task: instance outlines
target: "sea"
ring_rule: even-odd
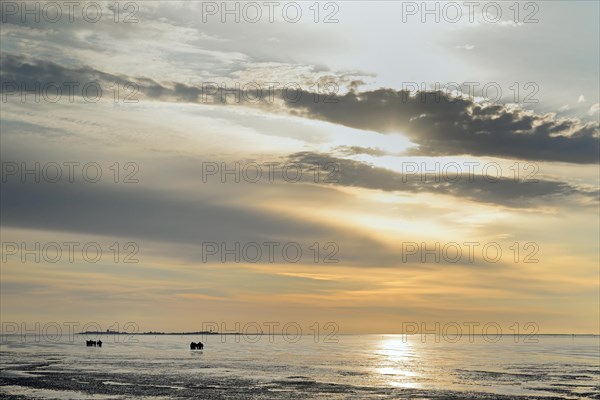
[[[318,399],[600,399],[600,335],[539,335],[529,339],[507,335],[500,337],[468,336],[455,340],[441,339],[434,335],[337,335],[335,339],[311,336],[289,337],[274,335],[243,337],[235,335],[137,335],[133,336],[103,335],[103,347],[87,347],[83,335],[53,339],[17,335],[0,337],[0,399]],[[202,351],[190,350],[190,341],[205,343]]]

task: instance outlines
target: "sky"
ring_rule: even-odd
[[[95,322],[104,328],[134,322],[140,331],[193,331],[212,321],[232,329],[236,323],[295,322],[307,331],[312,324],[334,322],[341,333],[401,333],[405,324],[496,323],[507,333],[516,324],[534,323],[541,333],[600,333],[599,207],[599,3],[591,1],[482,2],[472,10],[460,2],[429,2],[430,14],[417,2],[384,1],[276,2],[273,9],[261,2],[230,3],[229,15],[219,2],[76,2],[72,9],[62,2],[2,2],[0,155],[2,163],[0,234],[2,245],[0,309],[3,321],[29,324],[66,321]]]

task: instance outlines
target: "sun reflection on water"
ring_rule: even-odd
[[[381,340],[378,347],[377,352],[381,359],[379,365],[375,370],[380,376],[385,383],[391,386],[409,388],[418,388],[422,385],[418,382],[419,376],[416,368],[419,360],[416,347],[400,335],[384,335]]]

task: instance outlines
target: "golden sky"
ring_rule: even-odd
[[[399,4],[377,3],[368,9],[355,2],[342,4],[336,24],[315,23],[309,17],[294,25],[285,22],[249,24],[203,23],[199,3],[152,3],[139,6],[139,22],[126,26],[110,20],[49,23],[24,22],[10,16],[2,23],[2,80],[17,86],[3,86],[1,129],[2,183],[2,252],[0,308],[3,322],[97,322],[103,327],[134,322],[143,330],[199,331],[205,323],[296,322],[308,331],[313,323],[335,322],[341,333],[401,333],[405,324],[498,323],[507,334],[513,324],[536,323],[540,333],[599,333],[598,98],[598,48],[597,4],[589,3],[590,11],[549,4],[535,26],[502,19],[503,23],[396,23]],[[73,99],[47,100],[51,82],[63,85],[69,81],[99,84],[104,93],[93,102],[77,91]],[[476,90],[475,96],[433,90],[439,82],[477,82],[479,89],[492,82],[505,90],[495,101]],[[530,55],[532,46],[549,52],[545,33],[556,31],[558,17],[563,18],[551,47],[558,60],[550,66]],[[513,98],[515,81],[523,94],[537,86],[536,103]],[[292,102],[282,87],[291,83],[301,88]],[[227,86],[229,102],[221,102],[215,83]],[[40,83],[39,102],[33,92],[23,95],[21,85],[32,89]],[[253,84],[263,88],[262,97],[253,102]],[[280,83],[268,98],[268,82]],[[417,82],[420,92],[402,90]]]

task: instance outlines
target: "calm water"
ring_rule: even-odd
[[[124,399],[135,398],[160,399],[185,398],[216,399],[316,399],[467,398],[471,399],[504,398],[600,398],[600,337],[593,336],[538,336],[539,343],[515,343],[513,336],[504,336],[498,343],[488,343],[481,337],[463,338],[459,343],[435,342],[433,337],[408,336],[405,341],[401,335],[339,335],[339,343],[315,343],[313,336],[306,336],[296,343],[289,343],[276,335],[272,344],[267,336],[263,336],[255,343],[241,340],[237,343],[234,336],[210,336],[206,339],[204,352],[189,351],[189,342],[201,338],[189,336],[136,336],[137,343],[115,341],[118,337],[105,337],[103,348],[85,348],[83,337],[77,336],[72,344],[66,337],[61,343],[35,342],[33,338],[3,337],[0,346],[0,397],[8,399]]]

